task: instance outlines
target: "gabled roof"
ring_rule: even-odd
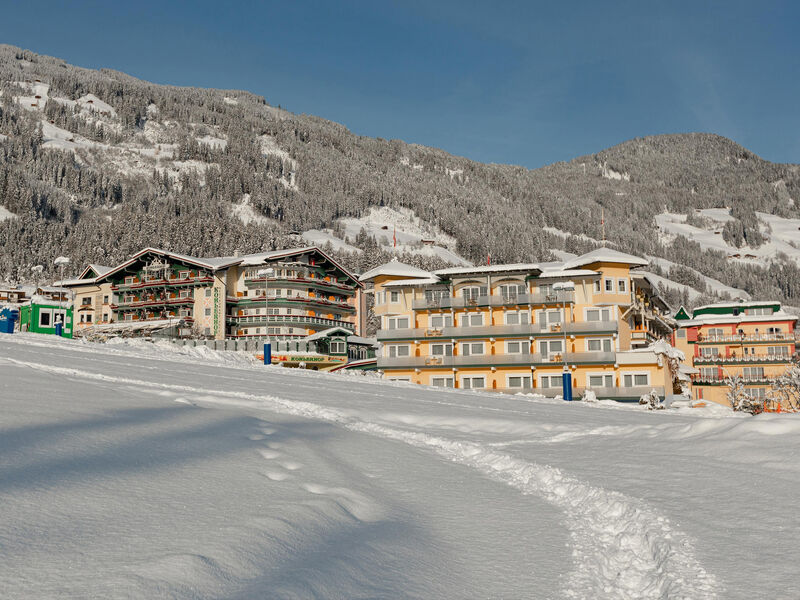
[[[371,280],[379,276],[388,276],[412,278],[432,278],[431,273],[410,265],[395,260],[389,262],[374,268],[361,275],[359,279],[363,282]]]
[[[612,263],[627,264],[631,266],[645,266],[649,263],[647,260],[606,247],[602,247],[565,262],[563,266],[564,269],[573,269],[596,263]]]
[[[327,337],[331,335],[342,333],[348,337],[354,335],[352,331],[339,326],[320,331],[305,338],[306,341],[313,341]]]

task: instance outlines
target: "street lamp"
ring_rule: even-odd
[[[64,267],[70,263],[70,259],[64,256],[60,256],[55,259],[54,264],[59,267],[60,273],[59,288],[60,286],[59,299],[59,303],[62,308],[64,308],[63,299],[65,294],[63,280]],[[60,336],[62,334],[65,323],[66,310],[58,312],[61,328],[58,327],[59,323],[56,323],[56,334]]]
[[[562,319],[563,341],[563,351],[562,396],[565,401],[572,401],[572,386],[571,375],[567,363],[567,352],[566,311],[566,300],[568,291],[574,291],[575,287],[574,282],[558,282],[553,285],[553,291],[562,292],[562,304],[563,308]]]
[[[265,304],[265,316],[266,336],[266,340],[264,344],[264,365],[271,365],[271,346],[269,332],[269,319],[268,296],[268,281],[269,277],[274,275],[274,268],[265,268],[258,271],[257,275],[264,278],[265,284],[264,298]]]

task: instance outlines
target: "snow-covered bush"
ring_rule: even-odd
[[[785,373],[777,378],[774,383],[771,399],[785,407],[794,410],[800,410],[800,365],[794,365],[787,369]]]
[[[728,386],[727,398],[733,410],[736,411],[747,412],[751,414],[758,414],[764,411],[764,400],[753,396],[746,391],[744,379],[739,375],[734,375],[727,378],[726,382]]]
[[[596,393],[592,390],[589,389],[585,390],[581,398],[582,402],[597,402],[597,400]]]
[[[648,393],[641,396],[639,400],[639,404],[643,405],[647,405],[649,410],[661,410],[665,408],[661,399],[658,394],[656,390],[653,389]]]

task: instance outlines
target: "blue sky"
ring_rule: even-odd
[[[726,135],[770,161],[800,163],[800,46],[798,2],[679,1],[595,2],[350,1],[214,2],[37,2],[4,2],[0,24],[0,40],[90,68],[110,67],[156,83],[249,90],[291,111],[318,115],[341,123],[360,135],[395,138],[436,147],[480,161],[519,164],[532,168],[598,151],[633,137],[661,133],[703,131]]]

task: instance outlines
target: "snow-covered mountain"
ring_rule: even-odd
[[[308,115],[296,115],[247,92],[154,85],[111,70],[92,71],[9,46],[0,46],[0,277],[13,280],[29,279],[32,264],[50,265],[55,255],[68,254],[75,265],[116,263],[145,245],[164,246],[194,255],[219,255],[315,242],[325,244],[354,270],[364,270],[395,256],[428,268],[468,262],[544,261],[560,253],[583,253],[604,242],[629,253],[656,257],[652,268],[674,305],[747,294],[800,304],[800,256],[793,230],[799,219],[800,167],[766,162],[730,140],[709,134],[664,135],[632,140],[599,153],[533,170],[507,165],[483,164],[415,144],[357,136],[338,124]]]

